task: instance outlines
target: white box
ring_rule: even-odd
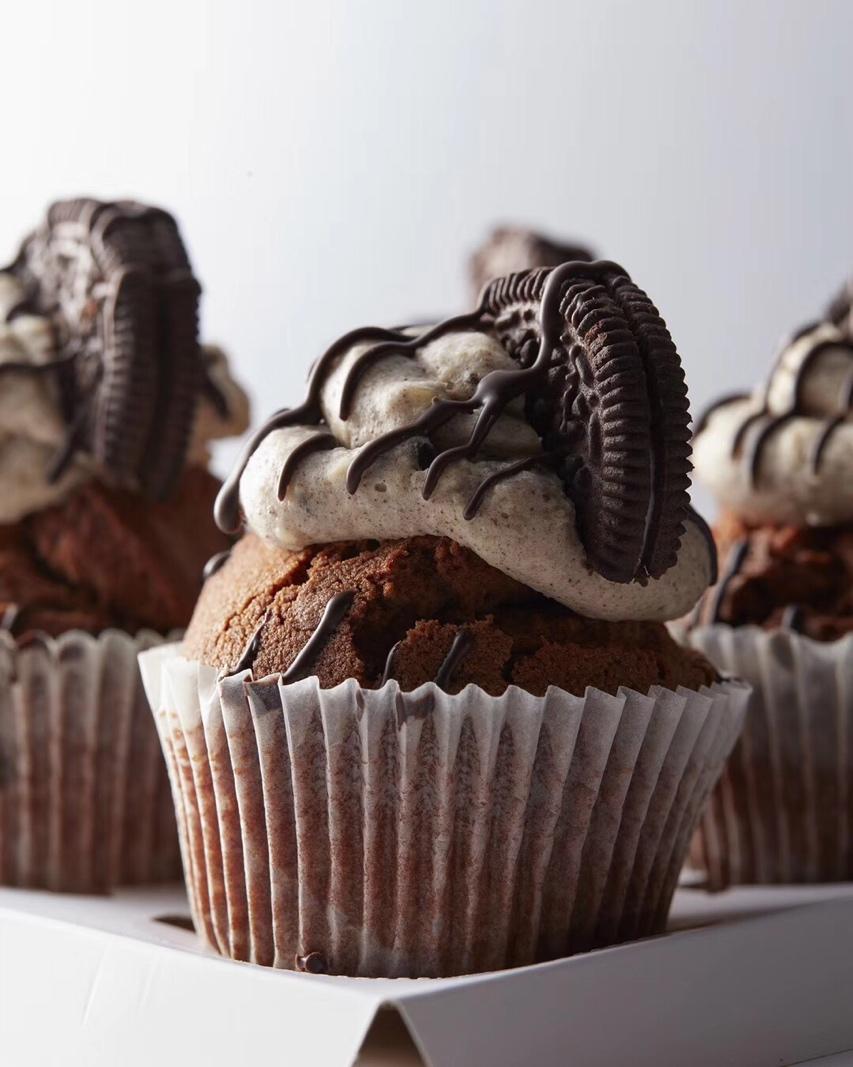
[[[344,1067],[351,1064],[518,1065],[701,1067],[753,1067],[799,1063],[829,1055],[824,1067],[853,1063],[840,1053],[853,1049],[853,885],[804,888],[740,889],[716,896],[684,888],[677,893],[670,933],[657,938],[545,964],[492,974],[440,980],[370,980],[296,974],[222,960],[202,947],[190,931],[162,919],[188,916],[185,894],[178,888],[120,893],[110,898],[85,898],[0,888],[0,1062],[6,1067],[196,1067],[231,1067],[251,1063]]]

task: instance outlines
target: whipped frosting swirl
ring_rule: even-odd
[[[626,583],[609,580],[591,566],[577,531],[575,509],[560,478],[544,463],[540,438],[525,419],[520,397],[507,405],[474,457],[457,457],[425,498],[426,472],[437,448],[451,448],[468,440],[474,416],[460,412],[429,436],[413,436],[374,459],[354,492],[347,489],[348,473],[354,458],[378,437],[411,424],[438,399],[467,399],[487,373],[518,367],[497,339],[477,330],[461,330],[438,337],[409,356],[389,355],[362,373],[346,419],[340,417],[342,391],[350,370],[369,346],[356,343],[345,349],[318,389],[324,425],[307,421],[266,431],[248,459],[239,482],[239,498],[248,526],[260,536],[291,550],[313,543],[366,538],[390,539],[428,534],[452,538],[506,574],[585,616],[613,620],[667,620],[687,612],[711,581],[714,562],[704,524],[689,516],[675,564],[659,577]]]
[[[720,503],[747,522],[820,526],[853,521],[853,342],[848,334],[833,323],[821,323],[797,334],[782,350],[765,386],[752,394],[726,398],[711,408],[699,423],[694,443],[694,463],[698,477],[711,489]]]

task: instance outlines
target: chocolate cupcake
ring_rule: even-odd
[[[722,508],[716,531],[722,565],[720,578],[690,617],[689,641],[723,670],[737,673],[755,686],[745,730],[710,804],[692,853],[694,863],[706,870],[713,888],[735,883],[817,882],[853,879],[853,527],[853,344],[839,300],[833,304],[837,319],[805,327],[784,346],[764,387],[751,394],[727,398],[712,407],[697,426],[695,449],[697,475],[713,490]]]
[[[553,267],[569,261],[591,261],[595,256],[589,248],[576,242],[557,241],[545,235],[523,227],[504,225],[495,227],[469,259],[469,274],[472,296],[476,300],[486,285],[494,279],[538,267]]]
[[[230,377],[224,355],[197,342],[198,288],[173,219],[164,211],[135,204],[78,199],[54,204],[39,228],[26,238],[13,264],[0,273],[0,824],[0,881],[6,884],[85,892],[105,891],[116,885],[173,878],[179,874],[179,851],[167,776],[138,675],[137,653],[187,625],[200,586],[205,559],[230,543],[209,518],[219,483],[207,470],[209,440],[244,431],[248,417],[246,397]]]
[[[229,531],[244,517],[248,531],[205,587],[183,645],[142,654],[141,662],[171,773],[194,919],[207,941],[225,955],[270,965],[366,976],[447,976],[523,964],[660,931],[698,813],[740,728],[746,689],[720,680],[705,658],[673,643],[663,623],[694,604],[711,578],[715,556],[708,532],[688,507],[688,402],[678,356],[656,309],[615,263],[572,264],[502,278],[487,288],[476,310],[416,334],[367,327],[336,342],[316,364],[304,404],[277,412],[253,438],[216,504],[219,521]]]

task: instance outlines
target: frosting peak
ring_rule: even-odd
[[[764,388],[752,394],[726,398],[710,409],[699,424],[694,445],[694,459],[698,476],[710,487],[722,505],[748,522],[806,525],[831,525],[853,519],[853,340],[836,325],[827,322],[810,327],[793,338],[780,353]]]

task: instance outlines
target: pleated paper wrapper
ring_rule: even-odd
[[[817,642],[792,631],[717,625],[694,630],[687,639],[723,671],[735,673],[753,686],[743,733],[712,795],[691,850],[691,865],[705,872],[710,889],[721,889],[736,883],[809,883],[853,880],[853,634],[831,643]]]
[[[212,669],[183,659],[176,646],[143,654],[141,668],[170,770],[194,923],[209,944],[228,957],[286,968],[303,967],[354,976],[448,976],[520,965],[662,931],[676,882],[697,818],[741,727],[748,689],[726,682],[698,692],[654,689],[646,696],[625,689],[616,697],[591,689],[583,699],[555,689],[539,699],[514,687],[496,698],[473,686],[450,696],[431,683],[403,694],[395,681],[378,690],[364,690],[353,680],[323,691],[314,678],[282,686],[278,675],[254,682],[249,672],[220,680]]]
[[[36,634],[17,642],[7,633],[0,634],[0,884],[86,893],[106,892],[118,885],[170,880],[180,877],[180,855],[168,776],[139,674],[138,653],[164,639],[146,631],[134,637],[120,631],[107,631],[97,637],[72,630],[56,639]]]

